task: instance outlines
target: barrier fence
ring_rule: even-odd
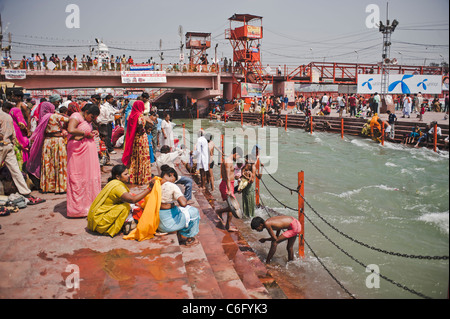
[[[437,143],[438,140],[437,135],[437,124],[434,124],[433,143],[433,148],[434,152],[438,152]],[[381,130],[380,143],[383,147],[385,143],[385,123],[383,120],[381,123]],[[340,124],[340,128],[341,138],[344,139],[344,129],[345,127],[344,118],[341,118]],[[314,122],[313,115],[309,115],[310,129],[310,134],[313,134],[314,130]],[[288,118],[288,114],[286,113],[285,117],[285,121],[284,126],[286,132],[287,130]],[[240,112],[241,122],[241,126],[245,125],[244,124],[244,121],[243,112]],[[264,116],[261,116],[262,128],[264,128]]]
[[[317,254],[305,238],[305,225],[304,220],[305,218],[321,235],[346,256],[367,270],[367,264],[359,260],[335,242],[322,230],[317,225],[305,212],[305,203],[313,213],[324,223],[333,230],[343,237],[361,246],[376,252],[398,257],[404,258],[424,260],[448,260],[449,256],[445,255],[439,256],[421,255],[392,251],[374,246],[352,237],[339,229],[323,217],[306,199],[304,194],[305,188],[305,178],[303,170],[297,173],[297,188],[292,188],[281,182],[272,175],[267,170],[258,158],[256,164],[256,169],[257,175],[255,181],[255,202],[256,206],[264,209],[268,216],[273,217],[270,211],[260,195],[261,189],[260,182],[272,198],[283,207],[297,213],[299,221],[301,225],[301,231],[299,235],[299,247],[298,254],[300,258],[304,258],[305,254],[305,245],[330,276],[348,295],[351,299],[356,299],[355,295],[351,293],[325,265]],[[276,183],[292,195],[297,194],[297,200],[298,204],[296,208],[288,205],[279,200],[273,193],[267,185],[263,177],[262,170]],[[426,299],[432,299],[432,298],[420,292],[372,270],[373,273],[393,285],[419,297]],[[224,148],[224,142],[225,138],[222,133],[220,142],[222,153],[221,158],[223,164],[225,155]],[[185,139],[185,126],[183,123],[183,142]]]
[[[436,256],[418,255],[391,251],[373,246],[363,242],[343,232],[333,225],[317,212],[305,198],[304,195],[304,172],[298,172],[298,187],[295,189],[287,186],[279,181],[262,166],[268,176],[279,185],[290,192],[292,194],[297,193],[299,198],[298,203],[298,208],[294,208],[281,202],[272,192],[266,184],[261,176],[260,180],[267,191],[273,199],[285,208],[293,211],[297,211],[299,215],[299,220],[302,225],[302,232],[304,229],[304,223],[303,218],[306,218],[313,227],[326,239],[334,246],[348,257],[365,269],[367,269],[367,265],[356,258],[346,251],[327,236],[311,219],[305,212],[303,205],[306,204],[317,216],[321,220],[328,226],[339,234],[347,239],[368,249],[393,256],[415,259],[440,260],[448,260],[450,256]],[[300,247],[305,243],[314,256],[324,268],[325,270],[333,279],[352,299],[356,297],[346,289],[343,284],[339,281],[323,263],[312,248],[305,239],[304,232],[299,235],[299,257],[304,257],[304,247]],[[384,274],[373,272],[381,278],[398,287],[422,298],[428,299],[432,299],[432,298],[383,275]],[[265,211],[268,211],[266,207],[264,207]]]

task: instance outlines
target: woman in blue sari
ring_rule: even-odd
[[[149,147],[150,162],[151,164],[155,162],[155,158],[153,149],[153,145],[152,143],[153,137],[152,132],[153,124],[146,122],[145,127],[145,128],[147,135]]]
[[[125,110],[124,121],[124,135],[126,135],[127,126],[128,120],[128,118],[131,112],[133,104],[136,100],[130,100]]]
[[[192,245],[197,243],[195,237],[199,231],[199,225],[200,217],[198,209],[187,204],[187,201],[180,189],[176,184],[174,184],[178,177],[176,170],[168,165],[163,165],[161,168],[161,204],[159,214],[160,220],[158,230],[165,233],[176,232],[180,243],[184,243],[187,245]],[[177,202],[179,206],[175,205]]]

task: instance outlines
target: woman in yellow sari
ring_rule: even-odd
[[[132,220],[130,203],[137,203],[148,195],[154,183],[150,183],[149,187],[139,194],[135,195],[130,193],[129,189],[126,184],[129,183],[130,177],[127,169],[125,165],[115,165],[112,169],[109,181],[98,195],[90,207],[87,219],[88,221],[88,229],[103,234],[107,234],[113,237],[120,232],[125,223],[130,224]]]

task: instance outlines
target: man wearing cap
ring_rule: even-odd
[[[58,109],[61,103],[61,99],[62,100],[60,95],[58,94],[54,94],[49,97],[49,102],[53,104],[55,106],[55,110]]]

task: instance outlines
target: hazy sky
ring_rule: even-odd
[[[375,28],[367,29],[366,20],[370,13],[366,12],[366,7],[371,4],[379,5],[381,21],[385,22],[387,1],[361,0],[224,0],[165,0],[157,1],[127,0],[120,1],[114,0],[0,0],[0,8],[4,32],[11,32],[13,44],[12,58],[18,59],[31,53],[55,53],[61,56],[76,54],[80,56],[89,52],[89,46],[95,43],[94,38],[102,39],[110,48],[112,55],[132,55],[137,62],[147,60],[151,55],[158,62],[159,43],[161,38],[166,63],[177,62],[179,53],[180,39],[178,31],[180,24],[183,29],[183,43],[185,32],[212,32],[212,47],[208,52],[210,58],[214,57],[214,45],[218,43],[218,57],[231,57],[231,45],[224,37],[224,30],[230,27],[229,17],[236,13],[247,13],[261,16],[264,32],[261,49],[263,64],[277,65],[281,64],[294,65],[305,64],[313,61],[375,63],[381,60],[382,34]],[[449,60],[449,0],[389,0],[389,18],[398,20],[400,24],[392,35],[391,57],[404,64],[420,65]],[[66,28],[66,19],[70,13],[66,13],[66,7],[70,4],[76,4],[80,11],[80,28]]]

